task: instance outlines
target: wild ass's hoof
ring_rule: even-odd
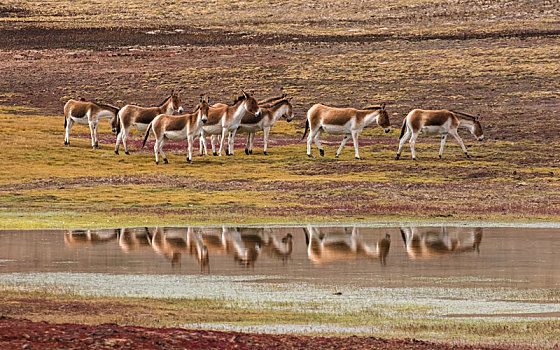
[[[193,164],[193,161],[189,158],[187,158],[187,163],[189,164]]]
[[[358,156],[356,157],[354,158],[358,160],[359,160],[363,159],[362,158]]]
[[[439,159],[442,159],[442,155],[439,155]]]
[[[164,164],[168,164],[168,160],[166,158],[162,159],[164,160]]]
[[[249,154],[252,155],[253,153],[252,148],[250,151],[249,149]]]
[[[467,158],[467,159],[471,159],[472,157],[467,153],[465,153]]]
[[[339,158],[339,154],[335,154],[335,158]]]
[[[114,151],[116,155],[119,155],[119,151],[117,150]]]
[[[411,158],[414,160],[412,161],[417,161],[417,158],[415,157]]]
[[[320,156],[323,157],[324,157],[324,150],[322,149],[318,150],[320,151]]]
[[[156,165],[159,165],[159,161],[156,161]]]
[[[213,152],[213,156],[218,156],[218,153],[217,152]]]
[[[65,140],[64,143],[64,145],[69,146],[69,142]]]
[[[395,160],[399,160],[400,158],[400,154],[397,154],[395,158]]]
[[[249,155],[249,151],[246,147],[245,149],[245,154],[248,155]]]
[[[127,151],[125,151],[126,156],[127,155],[129,155],[131,154]]]
[[[310,154],[308,154],[306,155],[310,158],[314,157]]]
[[[228,157],[230,155],[229,152],[229,150],[225,150],[225,153]]]
[[[268,155],[268,152],[266,151],[264,151],[264,155]]]

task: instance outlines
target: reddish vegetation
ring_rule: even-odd
[[[44,322],[34,322],[27,320],[0,317],[0,349],[56,349],[60,348],[73,349],[93,348],[100,349],[166,349],[177,348],[200,349],[307,349],[311,348],[324,349],[481,349],[511,349],[515,347],[508,346],[452,345],[453,344],[427,342],[414,339],[385,339],[374,337],[320,337],[281,335],[250,334],[234,332],[224,332],[200,330],[191,330],[176,328],[150,328],[131,326],[119,326],[115,324],[88,325],[72,324],[56,324]]]

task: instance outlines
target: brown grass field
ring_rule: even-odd
[[[0,2],[0,150],[3,162],[0,172],[0,229],[242,223],[386,221],[412,220],[433,222],[467,220],[512,222],[556,222],[560,220],[560,7],[556,1],[419,0],[369,1],[193,1],[37,1],[9,0]],[[210,96],[211,102],[227,102],[243,88],[262,98],[286,92],[293,97],[295,122],[279,121],[270,134],[269,156],[262,155],[262,136],[257,134],[256,153],[247,157],[243,152],[245,136],[237,137],[235,157],[195,157],[193,165],[186,164],[185,143],[171,143],[167,146],[170,164],[155,166],[151,139],[143,150],[138,131],[129,142],[131,156],[113,154],[115,138],[105,120],[100,127],[101,150],[91,150],[88,127],[74,126],[71,135],[71,148],[64,147],[62,105],[70,98],[81,97],[122,106],[131,103],[148,106],[160,103],[172,89],[179,90],[186,110],[191,110],[202,93]],[[361,133],[360,152],[364,160],[356,161],[350,141],[339,159],[333,158],[341,136],[325,136],[326,157],[320,158],[314,146],[314,158],[307,159],[302,138],[306,109],[316,103],[357,107],[386,101],[394,130],[387,134],[372,126]],[[449,138],[442,160],[437,159],[439,137],[420,137],[416,146],[419,161],[411,161],[408,143],[399,162],[394,160],[403,118],[413,108],[435,109],[446,108],[482,115],[486,141],[478,142],[464,130],[460,133],[474,159],[466,160],[456,142]],[[12,344],[21,349],[20,339]]]

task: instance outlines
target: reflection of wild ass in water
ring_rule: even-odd
[[[439,154],[440,159],[442,156],[443,148],[448,134],[451,134],[458,142],[467,158],[471,158],[464,144],[457,131],[459,127],[465,127],[480,141],[484,140],[484,135],[480,120],[481,118],[464,113],[447,110],[428,110],[414,109],[404,118],[400,136],[400,141],[396,157],[397,161],[400,157],[403,146],[410,136],[410,146],[413,160],[416,160],[415,150],[414,146],[417,138],[420,132],[430,135],[442,134]]]
[[[473,251],[479,252],[479,248],[482,237],[482,228],[474,228],[470,229],[466,237],[457,232],[454,234],[450,235],[446,227],[438,228],[430,228],[402,227],[401,234],[409,257],[413,259],[426,259],[444,256],[448,256],[452,254]]]
[[[161,114],[165,114],[172,115],[176,113],[183,114],[183,109],[179,95],[177,92],[172,91],[170,95],[161,103],[157,106],[153,107],[141,107],[133,105],[125,105],[118,113],[118,132],[115,149],[115,153],[119,155],[119,147],[121,139],[125,150],[125,154],[129,154],[126,142],[131,128],[133,126],[141,132],[145,132],[149,125],[155,117]]]
[[[366,243],[356,227],[352,227],[351,231],[348,232],[350,228],[320,228],[309,226],[304,229],[306,237],[307,250],[309,259],[316,264],[326,263],[341,260],[350,260],[360,258],[370,258],[379,259],[381,264],[385,265],[391,242],[390,235],[386,234],[384,238],[379,240],[373,247]]]
[[[232,105],[221,104],[216,104],[209,109],[208,116],[208,120],[202,128],[199,145],[200,155],[204,147],[204,154],[207,155],[206,135],[221,135],[220,142],[220,148],[218,154],[213,147],[213,154],[221,156],[225,137],[228,133],[236,131],[240,124],[242,119],[246,115],[253,115],[257,118],[261,118],[262,111],[254,97],[248,94],[243,91],[243,95],[237,98]],[[234,139],[235,133],[228,140],[228,148],[225,155],[234,155]],[[214,146],[213,142],[212,147]]]
[[[319,138],[323,132],[345,135],[334,157],[338,157],[347,141],[352,137],[355,150],[355,158],[360,159],[358,148],[358,135],[366,127],[374,121],[388,133],[391,126],[388,114],[384,103],[380,106],[371,106],[360,110],[352,108],[336,108],[327,106],[320,104],[316,104],[308,110],[304,134],[302,140],[304,139],[308,129],[309,133],[307,140],[307,153],[308,157],[312,157],[311,152],[311,143],[314,141],[318,148],[321,156],[324,156],[324,150],[319,140]]]
[[[195,255],[202,269],[209,266],[209,260],[208,249],[203,243],[199,232],[191,227],[185,228],[156,228],[152,237],[151,244],[152,248],[158,253],[166,257],[171,260],[173,266],[180,265],[182,253],[187,253],[190,255]]]
[[[65,124],[64,122],[65,131],[64,144],[70,147],[69,134],[74,123],[85,125],[89,125],[93,149],[99,148],[97,133],[98,124],[100,119],[106,119],[110,118],[110,123],[112,127],[112,131],[116,133],[118,126],[118,120],[117,115],[120,109],[111,105],[94,102],[80,101],[71,99],[64,105]]]
[[[97,230],[91,229],[89,230],[66,230],[64,237],[65,244],[70,247],[76,247],[84,245],[96,245],[96,244],[109,242],[117,239],[119,234],[119,229],[101,229]]]
[[[260,256],[262,252],[266,252],[270,256],[286,261],[292,253],[293,245],[293,238],[291,234],[287,234],[281,238],[276,235],[271,234],[270,231],[262,228],[238,228],[224,227],[221,229],[203,229],[201,236],[204,243],[208,248],[211,254],[233,254],[234,260],[245,266],[253,266],[255,262]]]

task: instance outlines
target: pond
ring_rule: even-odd
[[[472,227],[417,227],[407,226],[397,227],[329,226],[302,225],[285,227],[149,227],[81,230],[0,230],[0,274],[5,275],[1,283],[6,283],[8,276],[62,273],[87,274],[134,275],[243,276],[246,281],[256,277],[259,281],[344,285],[360,287],[415,287],[452,285],[458,287],[560,288],[560,229],[550,228]]]

